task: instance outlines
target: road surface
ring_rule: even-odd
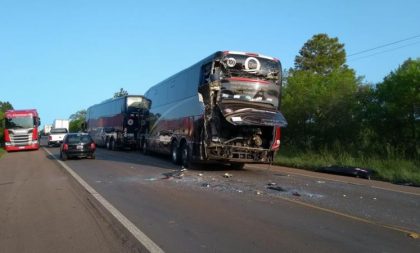
[[[101,215],[87,202],[82,193],[75,188],[68,175],[64,173],[57,163],[42,150],[36,151],[26,151],[6,153],[0,158],[0,253],[27,253],[86,252],[127,252],[128,250],[123,243],[109,226],[109,224],[104,222]]]
[[[110,151],[98,148],[96,160],[69,160],[64,163],[69,166],[166,252],[420,252],[420,240],[415,238],[420,230],[420,190],[416,188],[392,185],[387,183],[308,172],[273,166],[261,166],[247,165],[244,170],[238,171],[218,166],[203,165],[181,172],[179,167],[172,165],[167,158],[159,156],[145,156],[133,151]],[[58,148],[48,148],[58,158]]]

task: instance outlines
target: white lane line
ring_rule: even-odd
[[[61,161],[56,158],[50,151],[45,148],[43,148],[46,152],[59,162],[61,166],[77,180],[85,189],[88,192],[105,208],[133,235],[149,252],[154,253],[163,253],[165,252],[144,233],[138,228],[116,208],[101,195],[97,192],[85,181],[75,172],[71,168]]]

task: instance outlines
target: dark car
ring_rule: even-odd
[[[87,158],[95,159],[95,155],[94,153],[96,149],[96,145],[89,134],[85,133],[68,133],[64,138],[62,143],[60,147],[60,157],[62,160],[66,160],[69,158],[73,158],[77,157],[78,158],[89,157]]]

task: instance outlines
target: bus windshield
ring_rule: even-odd
[[[258,103],[264,103],[277,108],[279,104],[279,99],[281,87],[281,77],[280,64],[278,60],[255,56],[234,54],[227,54],[221,61],[220,67],[221,89],[221,100],[237,101],[239,100]]]
[[[140,110],[141,109],[148,109],[150,105],[150,101],[142,97],[127,97],[127,111],[130,112],[136,112]]]
[[[251,102],[262,103],[268,104],[274,107],[278,107],[279,101],[279,87],[273,83],[269,82],[250,79],[233,78],[230,78],[222,80],[221,93],[221,99],[226,101],[227,100],[239,100]]]
[[[28,116],[24,117],[20,117],[10,118],[6,118],[6,128],[8,129],[27,128],[33,128],[35,124],[35,121],[33,117],[31,116]]]
[[[280,85],[281,77],[281,69],[279,61],[261,57],[255,57],[246,55],[228,54],[222,59],[221,64],[222,77],[239,77],[254,78],[273,82],[278,85]]]

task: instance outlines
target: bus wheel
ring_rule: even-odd
[[[109,147],[110,145],[110,150],[116,150],[115,144],[115,140],[112,138],[111,138],[110,143]]]
[[[237,170],[242,170],[244,168],[245,164],[243,163],[231,163],[230,166],[232,169]]]
[[[184,142],[181,146],[181,165],[186,168],[188,168],[190,164],[190,158],[189,153],[190,153],[188,145]]]
[[[177,141],[173,141],[171,147],[171,154],[172,162],[177,165],[180,165],[181,163],[181,156],[179,150],[177,146]]]

